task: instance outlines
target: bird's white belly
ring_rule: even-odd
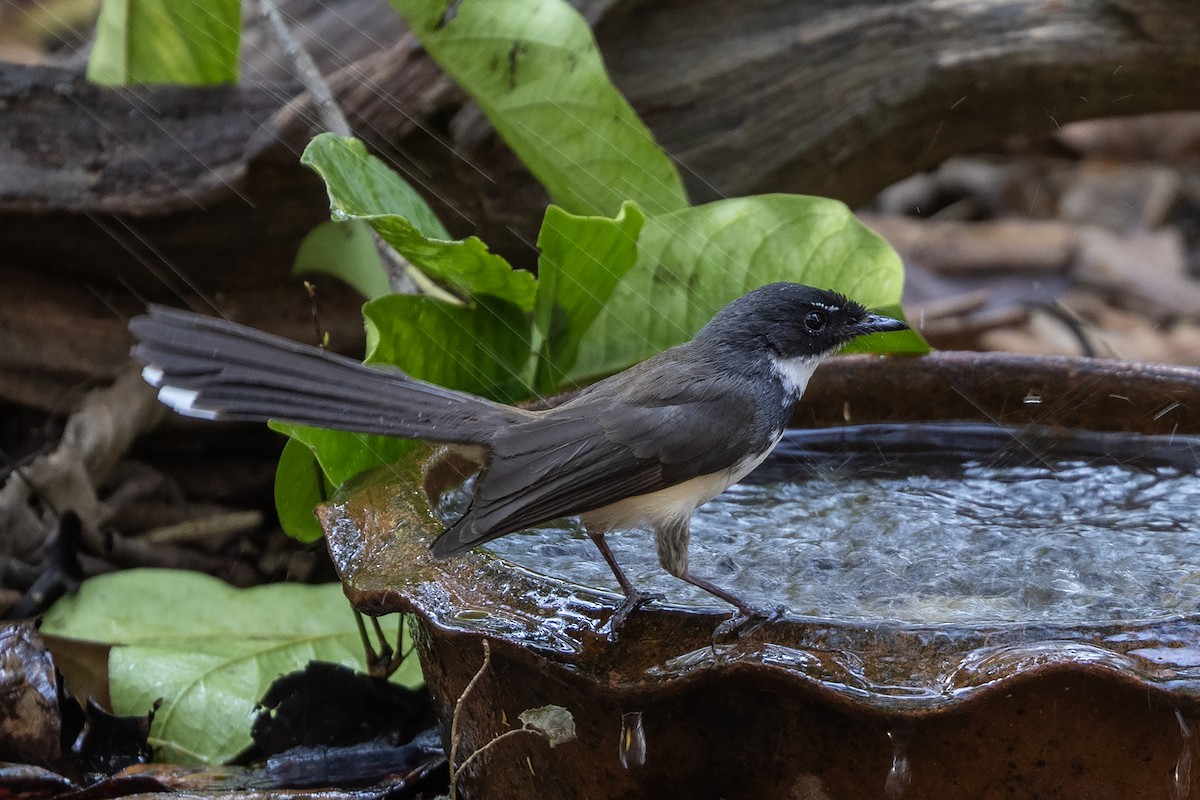
[[[752,471],[769,455],[782,436],[782,431],[762,453],[744,458],[729,468],[693,478],[660,490],[627,498],[581,515],[585,525],[594,530],[616,530],[689,518],[697,507],[711,500]]]

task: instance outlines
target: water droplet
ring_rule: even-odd
[[[888,730],[887,735],[893,746],[892,763],[885,781],[884,792],[888,800],[901,800],[911,781],[912,776],[907,751],[907,747],[912,735],[912,731],[905,729]]]
[[[619,753],[620,762],[625,769],[633,769],[644,765],[646,756],[646,746],[645,735],[642,720],[642,711],[624,713],[622,717],[622,726],[620,738]]]
[[[332,208],[330,214],[332,221],[343,222],[350,220],[349,215],[343,210],[339,208]]]
[[[1175,713],[1180,729],[1182,741],[1181,751],[1176,763],[1173,775],[1174,800],[1186,800],[1191,797],[1192,749],[1192,734],[1191,727],[1180,711],[1176,708]]]

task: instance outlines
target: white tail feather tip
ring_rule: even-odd
[[[164,374],[161,368],[152,365],[148,365],[142,368],[141,374],[144,381],[153,387],[159,387],[162,383]]]
[[[218,419],[219,415],[215,410],[203,409],[193,407],[198,395],[196,391],[183,389],[171,386],[163,386],[158,393],[159,400],[181,415],[197,418],[211,420]]]

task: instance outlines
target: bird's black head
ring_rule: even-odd
[[[858,336],[874,332],[899,331],[909,327],[902,321],[870,312],[861,305],[835,292],[794,283],[779,282],[758,288],[732,302],[720,311],[696,336],[697,343],[718,341],[725,345],[766,354],[776,359],[819,359],[833,353]]]

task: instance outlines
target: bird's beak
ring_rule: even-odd
[[[890,317],[877,314],[869,314],[855,326],[859,335],[880,332],[891,332],[909,329],[909,325],[903,321]]]

